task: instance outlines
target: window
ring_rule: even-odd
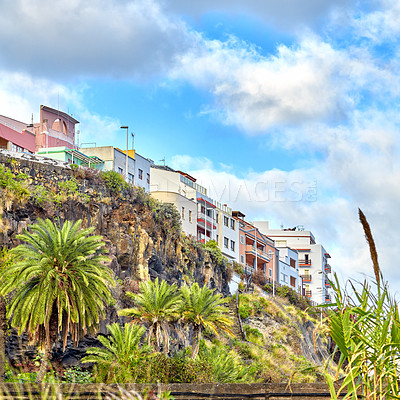
[[[235,251],[235,242],[231,240],[230,242],[231,246],[231,251]]]
[[[235,220],[233,219],[231,219],[230,223],[231,221],[231,229],[234,230],[235,230]]]
[[[183,206],[182,209],[181,215],[183,220],[185,219],[185,209]]]
[[[290,284],[292,287],[296,287],[296,278],[292,276],[290,276]]]
[[[119,167],[118,168],[118,173],[122,175],[123,173],[123,169]]]
[[[269,277],[272,277],[272,270],[270,267],[269,272]]]
[[[150,174],[147,174],[147,183],[150,184]]]
[[[133,175],[130,173],[128,173],[128,179],[129,183],[133,183]]]
[[[244,264],[244,256],[242,253],[241,258],[241,263]]]
[[[139,169],[138,172],[139,179],[143,180],[143,170]]]
[[[228,248],[229,243],[229,239],[225,237],[224,238],[224,247],[227,248]]]
[[[241,235],[241,244],[244,244],[244,235]]]
[[[296,268],[296,260],[291,258],[290,259],[290,265],[292,268]]]
[[[190,223],[192,223],[192,212],[193,211],[189,210],[188,218]]]
[[[224,217],[224,224],[227,228],[229,225],[229,218],[225,216]]]
[[[19,152],[23,152],[24,150],[23,148],[13,143],[12,144],[12,151]]]

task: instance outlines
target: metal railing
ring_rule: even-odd
[[[300,276],[303,280],[303,282],[311,282],[312,278],[312,275],[308,274],[303,274],[305,275],[300,275]]]
[[[298,260],[299,267],[300,266],[305,266],[303,265],[310,266],[311,266],[311,260],[309,259],[302,259]]]

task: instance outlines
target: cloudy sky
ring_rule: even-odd
[[[343,276],[361,280],[364,273],[371,275],[371,264],[356,210],[362,208],[371,224],[378,247],[382,269],[395,290],[400,290],[400,271],[396,269],[400,255],[400,175],[399,120],[400,0],[394,0],[200,0],[0,0],[0,113],[23,121],[38,120],[39,106],[43,104],[68,112],[80,121],[80,142],[94,142],[98,145],[126,146],[124,132],[119,127],[126,124],[135,135],[135,146],[138,152],[158,163],[164,158],[169,166],[185,170],[196,176],[214,198],[242,211],[248,220],[270,220],[272,227],[304,225],[331,254],[333,268]]]

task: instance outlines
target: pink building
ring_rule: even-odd
[[[61,111],[42,105],[40,107],[40,122],[34,124],[36,136],[36,152],[41,148],[64,147],[71,149],[75,149],[75,125],[79,123],[79,122],[71,116]]]
[[[233,211],[232,216],[238,221],[239,227],[239,261],[244,267],[245,271],[252,273],[256,271],[263,271],[264,275],[268,282],[277,282],[277,254],[274,241],[260,232],[259,229],[250,223],[244,220],[245,215],[239,211]]]
[[[25,152],[35,153],[35,140],[36,138],[32,126],[5,116],[0,116],[0,148],[12,151]]]

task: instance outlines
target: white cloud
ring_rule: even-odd
[[[360,103],[359,91],[364,90],[368,96],[390,97],[399,93],[399,81],[392,71],[381,68],[375,65],[368,52],[362,49],[352,50],[338,50],[315,35],[307,34],[298,45],[291,48],[283,45],[278,47],[276,55],[268,57],[261,56],[256,48],[232,38],[228,42],[202,40],[202,45],[182,56],[178,65],[171,74],[171,78],[186,80],[196,87],[213,93],[215,101],[215,111],[226,124],[238,126],[242,130],[252,133],[265,133],[279,125],[291,126],[311,122],[345,122]]]
[[[186,50],[190,36],[186,32],[185,25],[176,18],[169,18],[164,14],[155,0],[120,1],[116,0],[61,0],[56,2],[49,0],[2,0],[0,6],[0,64],[5,68],[25,72],[44,77],[52,77],[101,76],[111,76],[115,78],[147,77],[162,72],[170,66],[176,54]]]

